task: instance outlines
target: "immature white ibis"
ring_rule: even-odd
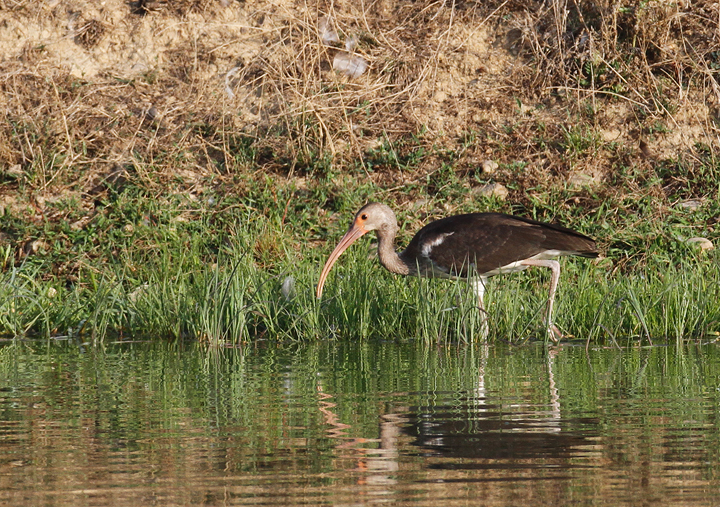
[[[552,321],[552,309],[560,272],[560,264],[553,258],[564,255],[573,255],[597,258],[596,241],[575,231],[558,225],[540,222],[526,218],[496,213],[477,213],[457,215],[434,221],[423,227],[413,238],[405,250],[398,254],[394,249],[394,240],[399,229],[394,212],[386,204],[370,203],[359,210],[349,229],[332,252],[322,270],[317,287],[317,299],[321,298],[326,279],[332,267],[342,253],[361,236],[374,230],[378,237],[378,252],[380,263],[391,272],[403,275],[448,278],[469,278],[473,282],[473,288],[478,298],[478,304],[483,314],[483,334],[487,334],[487,321],[484,310],[483,297],[487,278],[498,274],[520,271],[532,266],[548,267],[552,270],[545,320],[548,332],[553,339],[562,337]]]

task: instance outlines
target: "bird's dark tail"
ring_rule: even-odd
[[[575,255],[578,256],[589,258],[596,258],[600,255],[597,251],[593,250],[591,251],[586,251],[576,252]]]

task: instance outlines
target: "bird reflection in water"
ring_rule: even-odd
[[[451,471],[494,470],[495,474],[448,476],[443,481],[477,481],[518,480],[517,470],[541,469],[554,471],[556,479],[570,478],[558,473],[574,468],[585,468],[590,466],[598,434],[597,421],[563,419],[561,415],[561,399],[554,375],[556,348],[546,348],[547,403],[535,402],[516,397],[504,397],[496,391],[488,393],[485,382],[489,345],[480,346],[481,356],[476,388],[463,397],[453,397],[458,401],[416,407],[396,406],[379,418],[379,433],[366,438],[350,437],[351,426],[340,421],[335,411],[334,397],[323,390],[322,383],[318,381],[319,408],[328,427],[327,435],[335,441],[339,459],[352,461],[353,470],[359,473],[356,484],[381,487],[373,493],[395,494],[391,485],[398,483],[398,474],[430,469]],[[428,393],[428,399],[437,399],[448,393]],[[424,459],[424,466],[419,470],[415,460],[418,456]],[[527,476],[523,480],[542,479],[544,474]],[[415,479],[420,482],[427,480],[420,476]]]
[[[586,463],[578,464],[575,459],[586,456],[598,433],[591,420],[573,421],[561,419],[560,395],[555,382],[554,363],[557,352],[554,348],[546,348],[549,403],[545,405],[536,403],[523,403],[516,399],[509,400],[488,398],[484,380],[488,346],[485,344],[477,390],[461,404],[415,407],[406,417],[408,422],[403,428],[404,433],[414,438],[411,444],[421,449],[420,454],[426,457],[444,458],[431,464],[431,468],[459,470],[490,469],[543,468],[564,469],[580,467],[587,467]],[[582,426],[581,430],[572,427]]]
[[[317,387],[319,402],[319,409],[328,428],[326,432],[328,437],[338,442],[334,447],[338,451],[338,458],[349,458],[356,463],[354,471],[363,473],[358,479],[358,485],[372,485],[395,484],[396,480],[390,475],[399,470],[397,439],[400,433],[400,425],[406,421],[403,416],[396,414],[386,414],[381,416],[379,438],[350,437],[347,432],[352,426],[341,422],[334,410],[337,404],[332,401],[333,395],[326,393],[323,388],[322,382],[318,380]]]

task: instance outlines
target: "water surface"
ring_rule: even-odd
[[[15,342],[0,347],[0,503],[7,505],[445,505],[644,505],[716,505],[720,496],[720,356],[717,345],[588,350],[573,346],[430,346],[414,343],[363,343],[261,344],[233,349],[211,349],[195,344],[129,343],[90,347],[68,342]]]

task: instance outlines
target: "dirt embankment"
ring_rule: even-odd
[[[491,159],[502,164],[522,163],[526,169],[521,179],[576,185],[606,185],[614,164],[641,164],[666,159],[704,160],[717,155],[720,115],[720,8],[717,3],[653,1],[638,5],[601,2],[419,2],[380,0],[373,3],[203,0],[156,1],[6,0],[0,3],[0,105],[4,120],[0,130],[0,167],[6,208],[19,198],[18,188],[47,200],[64,192],[93,193],[106,181],[129,176],[148,186],[182,181],[186,188],[200,188],[208,174],[218,177],[239,166],[300,176],[325,152],[338,167],[382,150],[383,145],[415,134],[417,143],[454,149],[456,168],[479,174]],[[379,184],[399,184],[416,176],[389,166],[370,175]],[[438,159],[428,155],[414,170],[419,174],[430,171]]]

